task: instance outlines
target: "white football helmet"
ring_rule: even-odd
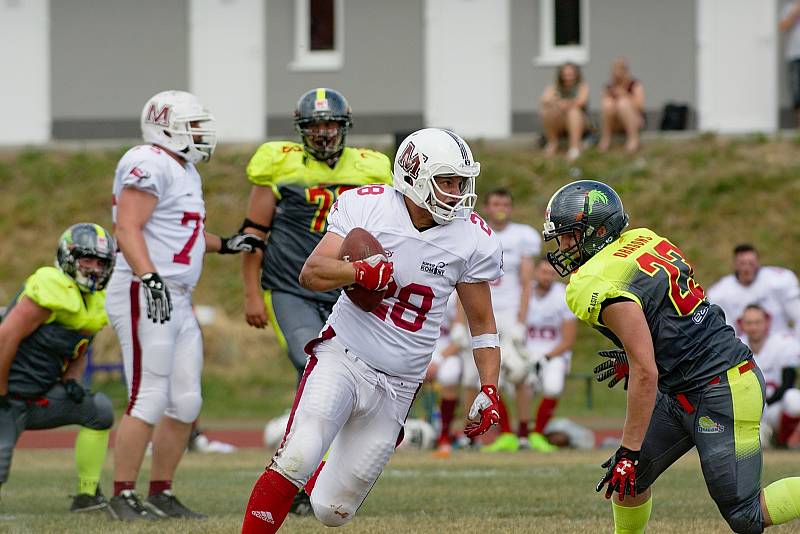
[[[158,93],[147,101],[142,111],[140,122],[144,141],[166,148],[192,164],[210,160],[217,142],[214,118],[193,94],[184,91],[170,90]],[[199,136],[199,141],[194,139]]]
[[[446,224],[457,218],[467,218],[474,208],[477,196],[475,192],[475,180],[480,172],[480,164],[474,160],[470,148],[461,137],[448,130],[436,128],[426,128],[413,133],[402,142],[395,157],[393,177],[393,186],[413,201],[416,205],[429,211],[438,224]],[[447,194],[439,188],[434,177],[442,175],[455,175],[466,178],[462,183],[460,195]]]

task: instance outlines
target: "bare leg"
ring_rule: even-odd
[[[164,415],[156,426],[153,435],[153,452],[151,472],[151,480],[172,480],[178,465],[186,449],[192,424],[179,421]]]
[[[619,99],[617,110],[619,117],[626,134],[626,139],[625,148],[630,153],[636,152],[639,147],[639,133],[642,123],[642,118],[640,113],[629,98],[623,97]]]
[[[609,97],[604,97],[602,104],[601,117],[601,135],[596,149],[601,152],[605,152],[609,149],[615,120],[617,111],[616,106],[616,101]]]
[[[575,159],[580,153],[580,145],[585,126],[585,121],[584,112],[580,109],[576,107],[572,107],[567,111],[566,122],[567,130],[569,141],[569,151],[568,155],[571,159]]]
[[[650,499],[651,493],[651,488],[647,488],[644,492],[639,493],[633,497],[629,495],[625,495],[625,499],[622,501],[619,500],[619,496],[618,492],[615,492],[612,497],[615,504],[626,507],[634,507],[639,506],[643,504]]]
[[[547,142],[545,149],[545,154],[549,156],[553,155],[557,152],[559,135],[564,128],[564,121],[562,115],[556,106],[552,105],[544,105],[540,113],[540,117]]]
[[[136,481],[143,459],[147,445],[153,433],[153,426],[137,418],[124,414],[116,432],[114,451],[114,481]]]
[[[533,395],[532,387],[524,382],[515,385],[515,391],[517,414],[518,421],[528,421],[531,413],[531,403]]]

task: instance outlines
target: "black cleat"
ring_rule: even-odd
[[[73,496],[73,500],[69,511],[78,513],[82,512],[86,512],[104,509],[108,506],[108,502],[98,486],[94,495],[84,493]]]
[[[144,506],[137,495],[131,490],[124,490],[119,495],[112,497],[108,504],[108,511],[112,518],[122,521],[149,520],[159,520],[158,516],[149,511]]]
[[[313,509],[311,504],[309,495],[305,491],[301,489],[294,497],[289,513],[300,516],[307,516],[313,514]]]
[[[184,505],[174,496],[170,490],[166,490],[159,493],[147,497],[145,505],[151,512],[159,517],[170,518],[207,519],[206,515],[195,512],[191,510]]]

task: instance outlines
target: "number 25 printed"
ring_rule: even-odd
[[[676,310],[683,316],[691,314],[705,299],[704,289],[693,279],[693,269],[679,249],[668,241],[663,240],[654,247],[656,254],[645,252],[636,258],[640,270],[652,277],[662,270],[668,276],[670,285],[670,298]],[[685,266],[689,271],[681,270],[679,266]]]

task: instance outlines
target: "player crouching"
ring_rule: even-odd
[[[501,276],[501,247],[491,228],[472,210],[476,197],[474,190],[480,167],[465,142],[451,131],[430,128],[417,131],[402,142],[394,162],[393,186],[369,185],[343,193],[329,214],[327,232],[306,262],[300,276],[301,284],[316,292],[354,285],[370,290],[387,289],[375,311],[366,312],[345,294],[340,296],[319,338],[306,345],[309,357],[281,446],[252,490],[243,523],[243,533],[272,533],[281,527],[298,488],[309,490],[315,515],[324,525],[339,526],[351,521],[393,453],[401,435],[404,421],[431,358],[450,293],[457,291],[470,327],[475,361],[483,385],[470,410],[471,423],[465,429],[471,436],[483,433],[499,419],[497,387],[500,357],[488,282]],[[344,239],[354,228],[363,228],[378,240],[385,252],[352,263],[339,259]],[[326,451],[330,451],[326,463],[319,465]]]

